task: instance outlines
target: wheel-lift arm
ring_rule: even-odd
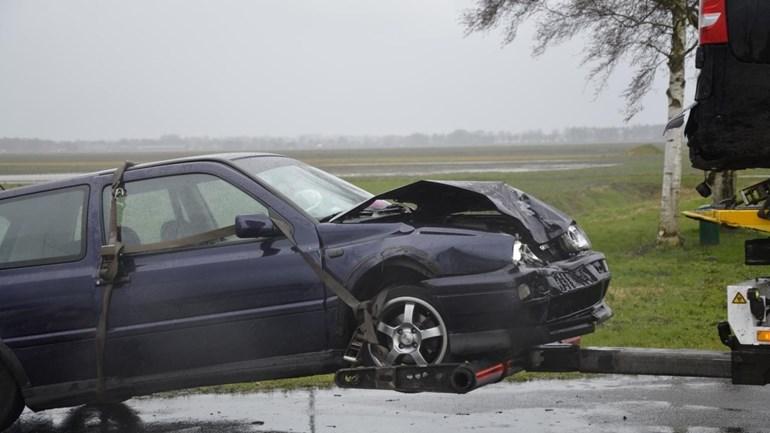
[[[727,352],[675,349],[592,347],[583,348],[573,345],[555,344],[536,347],[531,351],[527,371],[556,372],[572,372],[643,375],[688,376],[720,378],[731,378],[731,354]]]
[[[525,368],[529,371],[558,372],[571,371],[589,373],[677,376],[692,377],[730,378],[734,384],[753,385],[765,385],[770,383],[770,347],[762,346],[745,346],[735,345],[730,352],[678,349],[618,348],[590,347],[586,348],[564,345],[546,345],[534,349],[530,354],[530,364]],[[731,342],[730,328],[726,322],[719,325],[720,338],[727,344]]]
[[[752,385],[765,385],[770,383],[770,347],[762,346],[745,346],[735,345],[730,352],[678,349],[618,348],[589,347],[585,348],[563,345],[546,345],[534,349],[530,354],[530,364],[525,368],[529,371],[554,372],[564,372],[569,371],[589,373],[677,376],[689,377],[730,378],[733,384]],[[729,344],[731,340],[730,328],[725,321],[718,326],[720,337],[724,343]]]
[[[522,370],[509,361],[489,364],[452,363],[421,366],[403,365],[391,367],[361,367],[341,369],[335,373],[335,382],[340,388],[374,389],[390,390],[407,393],[428,392],[463,394],[488,384],[497,382],[510,375]]]
[[[371,367],[340,369],[335,376],[335,382],[340,388],[380,389],[411,393],[418,392],[433,392],[463,394],[491,383],[497,382],[510,375],[523,370],[537,372],[573,372],[636,375],[652,375],[721,378],[730,378],[734,384],[763,385],[770,383],[770,347],[736,347],[730,352],[676,349],[582,347],[565,344],[550,344],[533,348],[526,356],[518,360],[490,364],[485,367],[471,364],[444,364],[423,366]],[[729,340],[729,336],[722,335],[723,340]],[[724,332],[723,326],[720,326],[720,334]]]

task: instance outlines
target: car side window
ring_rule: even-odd
[[[77,187],[27,195],[0,201],[0,268],[15,267],[71,261],[81,258],[85,254],[84,229],[83,219],[86,206],[87,187]]]
[[[10,227],[10,222],[7,218],[0,216],[0,244],[1,246],[3,242],[8,231],[9,225]]]
[[[225,227],[233,224],[236,216],[241,215],[259,214],[268,215],[267,208],[236,187],[218,178],[214,178],[198,184],[198,189],[207,206],[211,210],[212,216],[219,227]]]
[[[237,215],[250,214],[267,214],[267,209],[260,203],[233,185],[215,176],[204,174],[185,174],[155,178],[126,183],[126,195],[120,221],[122,228],[122,240],[125,245],[141,245],[184,238],[227,226],[232,225]],[[110,188],[106,187],[103,193],[103,210],[105,231],[109,227],[110,199]],[[239,240],[234,235],[211,243]]]
[[[163,178],[169,180],[164,182],[159,179],[127,183],[126,188],[128,193],[124,200],[124,204],[120,221],[122,228],[122,239],[125,245],[135,245],[159,242],[163,239],[162,229],[164,225],[176,221],[169,188],[180,186],[171,178]],[[103,194],[104,214],[105,220],[104,224],[105,230],[109,230],[110,200],[111,188],[106,188]]]

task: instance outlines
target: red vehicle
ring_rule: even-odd
[[[700,69],[695,99],[697,104],[692,109],[685,130],[690,150],[690,158],[694,167],[706,170],[741,169],[763,167],[770,167],[770,110],[770,1],[752,0],[701,0],[700,11],[700,44],[696,56],[696,67]]]

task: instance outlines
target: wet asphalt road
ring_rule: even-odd
[[[383,391],[359,391],[331,389],[232,395],[198,395],[163,399],[159,398],[134,399],[106,410],[87,407],[46,411],[36,414],[27,411],[10,433],[118,432],[206,433],[275,432],[448,432],[473,431],[496,432],[732,432],[770,432],[770,387],[733,386],[724,381],[716,380],[649,377],[623,377],[607,376],[582,380],[540,381],[518,384],[497,384],[463,395],[413,394],[409,395]]]

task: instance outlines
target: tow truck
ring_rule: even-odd
[[[422,366],[356,367],[338,370],[334,380],[340,388],[360,388],[415,392],[466,393],[521,371],[552,372],[570,372],[727,378],[737,385],[767,385],[770,381],[770,277],[759,277],[726,287],[727,320],[718,324],[716,334],[729,351],[714,351],[671,349],[584,347],[561,343],[536,346],[512,359]],[[770,144],[765,144],[770,133],[770,80],[770,3],[747,0],[700,0],[700,42],[696,55],[696,65],[700,70],[695,104],[691,109],[685,129],[693,167],[709,171],[770,167]],[[770,178],[740,191],[739,196],[718,206],[685,213],[686,217],[726,226],[770,233]],[[770,265],[770,238],[745,241],[746,265]],[[685,113],[669,122],[668,127],[682,127]],[[699,191],[708,190],[708,185],[702,185]]]

